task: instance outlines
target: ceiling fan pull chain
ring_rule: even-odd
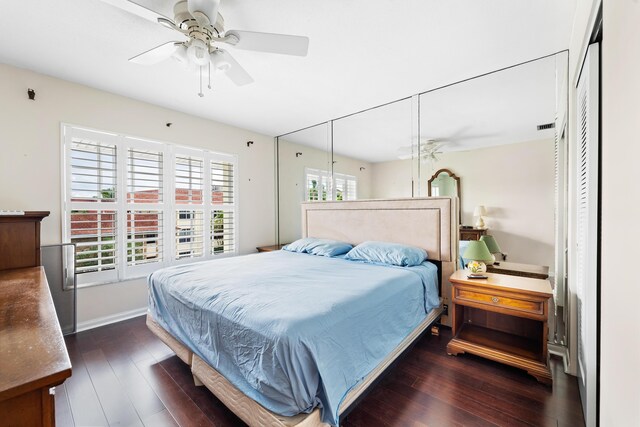
[[[212,90],[211,89],[211,62],[209,62],[208,65],[208,89]]]
[[[198,94],[199,97],[204,97],[204,94],[202,88],[202,78],[203,80],[202,71],[202,66],[200,66],[199,68],[200,78],[200,82],[199,80],[200,86],[200,90]]]

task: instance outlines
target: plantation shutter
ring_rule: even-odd
[[[342,200],[346,201],[349,200],[357,200],[357,180],[355,176],[335,173],[334,176],[335,187],[336,189],[335,200],[341,201]]]
[[[306,187],[305,196],[305,201],[322,201],[333,200],[332,192],[336,185],[332,183],[331,172],[317,169],[307,168],[305,170],[305,183]],[[343,184],[339,191],[342,192],[345,185]]]
[[[237,205],[237,156],[151,141],[127,136],[63,125],[64,214],[63,219],[64,240],[76,244],[76,260],[79,286],[103,283],[146,276],[161,267],[217,256],[233,255],[237,253],[238,222]]]
[[[126,234],[127,244],[126,253],[128,270],[126,276],[133,276],[141,274],[147,274],[157,267],[153,266],[143,267],[150,264],[157,264],[163,262],[164,220],[163,210],[164,204],[164,153],[156,149],[147,149],[144,142],[128,138],[134,146],[128,147],[127,164],[127,210],[126,217],[127,225]]]
[[[117,185],[118,161],[118,153],[115,135],[78,129],[68,130],[65,136],[67,142],[65,147],[67,166],[66,170],[65,203],[68,214],[65,219],[65,227],[70,242],[76,244],[76,270],[79,284],[116,280],[118,276],[117,269],[119,263],[118,252],[119,245],[117,229],[117,202],[119,197]]]
[[[174,257],[178,259],[203,257],[204,253],[204,176],[204,159],[200,157],[181,155],[175,155],[175,202],[176,206],[175,225],[175,250]]]
[[[221,159],[214,159],[210,161],[211,193],[211,205],[209,230],[210,240],[210,253],[214,255],[226,254],[235,252],[236,221],[235,214],[235,163]]]
[[[576,282],[578,330],[578,369],[579,385],[585,419],[588,426],[595,425],[596,417],[595,409],[596,405],[597,341],[597,327],[598,317],[597,313],[598,295],[597,286],[598,264],[598,194],[599,102],[599,46],[595,44],[589,47],[578,83],[577,92],[578,127],[577,131],[578,141],[576,164],[577,173],[576,180],[576,219],[577,223],[576,238]]]

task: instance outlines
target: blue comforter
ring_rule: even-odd
[[[337,426],[339,405],[346,394],[385,358],[425,317],[428,312],[439,304],[436,266],[428,262],[414,267],[395,267],[366,264],[342,259],[279,251],[221,259],[161,269],[149,276],[149,309],[155,319],[244,393],[273,412],[287,416],[309,412],[319,405],[322,409],[322,420]]]

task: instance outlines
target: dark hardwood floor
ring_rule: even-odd
[[[446,355],[446,344],[452,335],[450,329],[442,329],[440,336],[425,335],[415,346],[347,417],[341,424],[345,426],[521,426],[584,426],[576,378],[563,374],[560,360],[554,360],[552,366],[554,381],[553,387],[544,386],[522,371],[469,355],[455,357]],[[243,422],[222,405],[206,388],[194,386],[189,368],[146,328],[144,316],[65,337],[73,368],[73,376],[56,389],[56,418],[58,426],[103,426],[110,425],[133,426],[243,426]]]

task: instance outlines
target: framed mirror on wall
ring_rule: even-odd
[[[460,205],[462,204],[461,197],[461,192],[460,177],[456,176],[453,172],[448,169],[440,169],[435,172],[427,182],[427,195],[430,197],[457,197]],[[458,221],[461,221],[461,210],[459,210],[460,217]]]
[[[460,200],[460,178],[448,169],[440,169],[434,173],[428,181],[428,197],[458,197]]]

